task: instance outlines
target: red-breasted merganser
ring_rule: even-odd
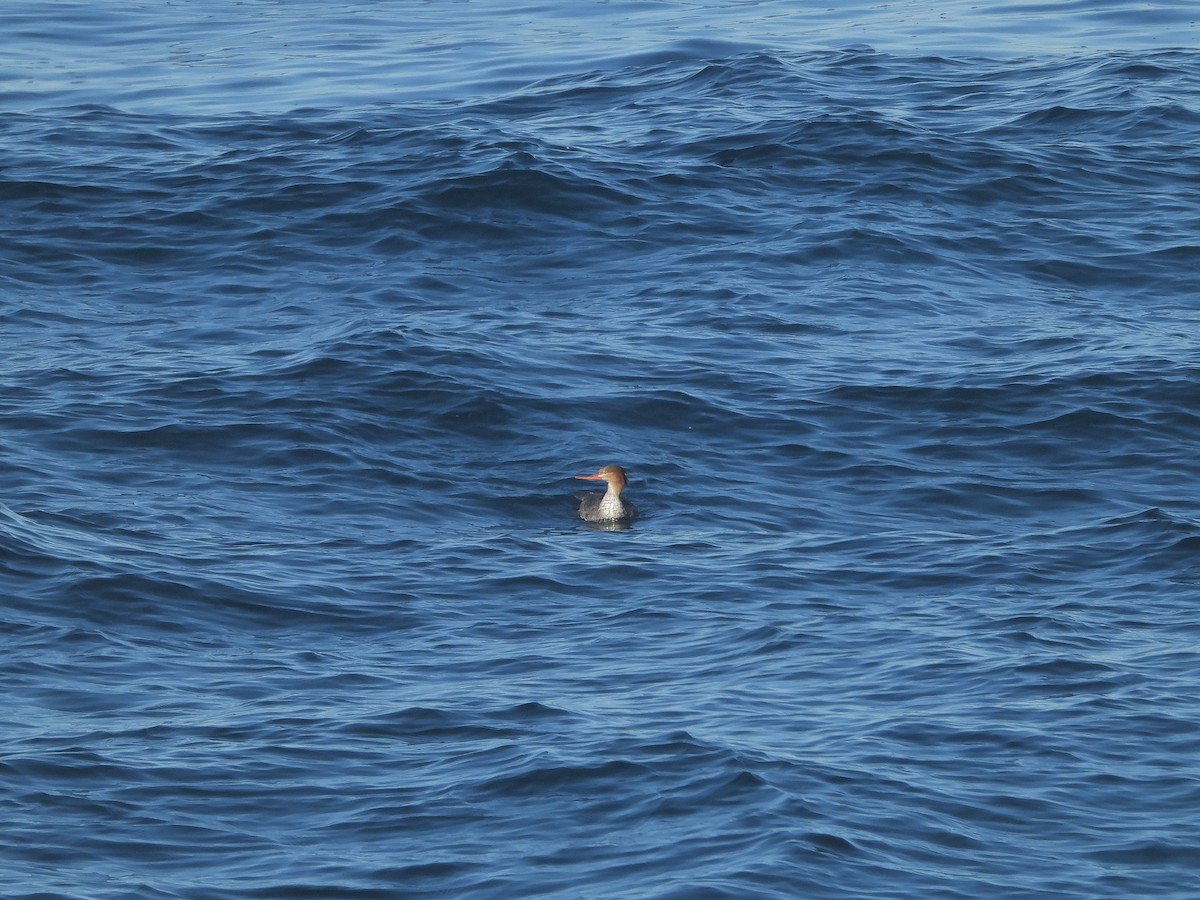
[[[579,516],[587,522],[617,522],[633,520],[636,512],[632,504],[622,499],[620,495],[627,483],[625,472],[620,466],[608,465],[599,469],[596,474],[576,475],[577,479],[595,481],[604,480],[607,484],[607,490],[603,495],[593,492],[580,494]]]

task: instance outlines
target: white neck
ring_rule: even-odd
[[[603,497],[597,511],[605,517],[618,518],[623,511],[623,504],[617,492],[610,486]]]

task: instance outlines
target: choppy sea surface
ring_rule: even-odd
[[[1200,14],[1193,3],[721,2],[36,2],[11,0],[0,11],[0,876],[9,898],[569,897],[573,898],[1012,897],[1200,897]],[[590,528],[575,517],[576,474],[621,463],[642,516],[627,529]]]

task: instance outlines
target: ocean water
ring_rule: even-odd
[[[1192,2],[937,3],[635,2],[37,2],[12,0],[0,12],[0,676],[0,885],[10,898],[569,897],[573,898],[1012,897],[1200,897],[1200,15]],[[642,515],[629,528],[591,528],[575,518],[576,474],[619,462]]]

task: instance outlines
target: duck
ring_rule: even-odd
[[[594,474],[582,474],[574,477],[579,480],[598,481],[606,481],[607,488],[604,493],[586,492],[578,495],[580,502],[578,514],[585,521],[595,523],[629,522],[636,516],[636,510],[629,501],[622,499],[621,495],[628,482],[624,469],[617,465],[605,465]]]

